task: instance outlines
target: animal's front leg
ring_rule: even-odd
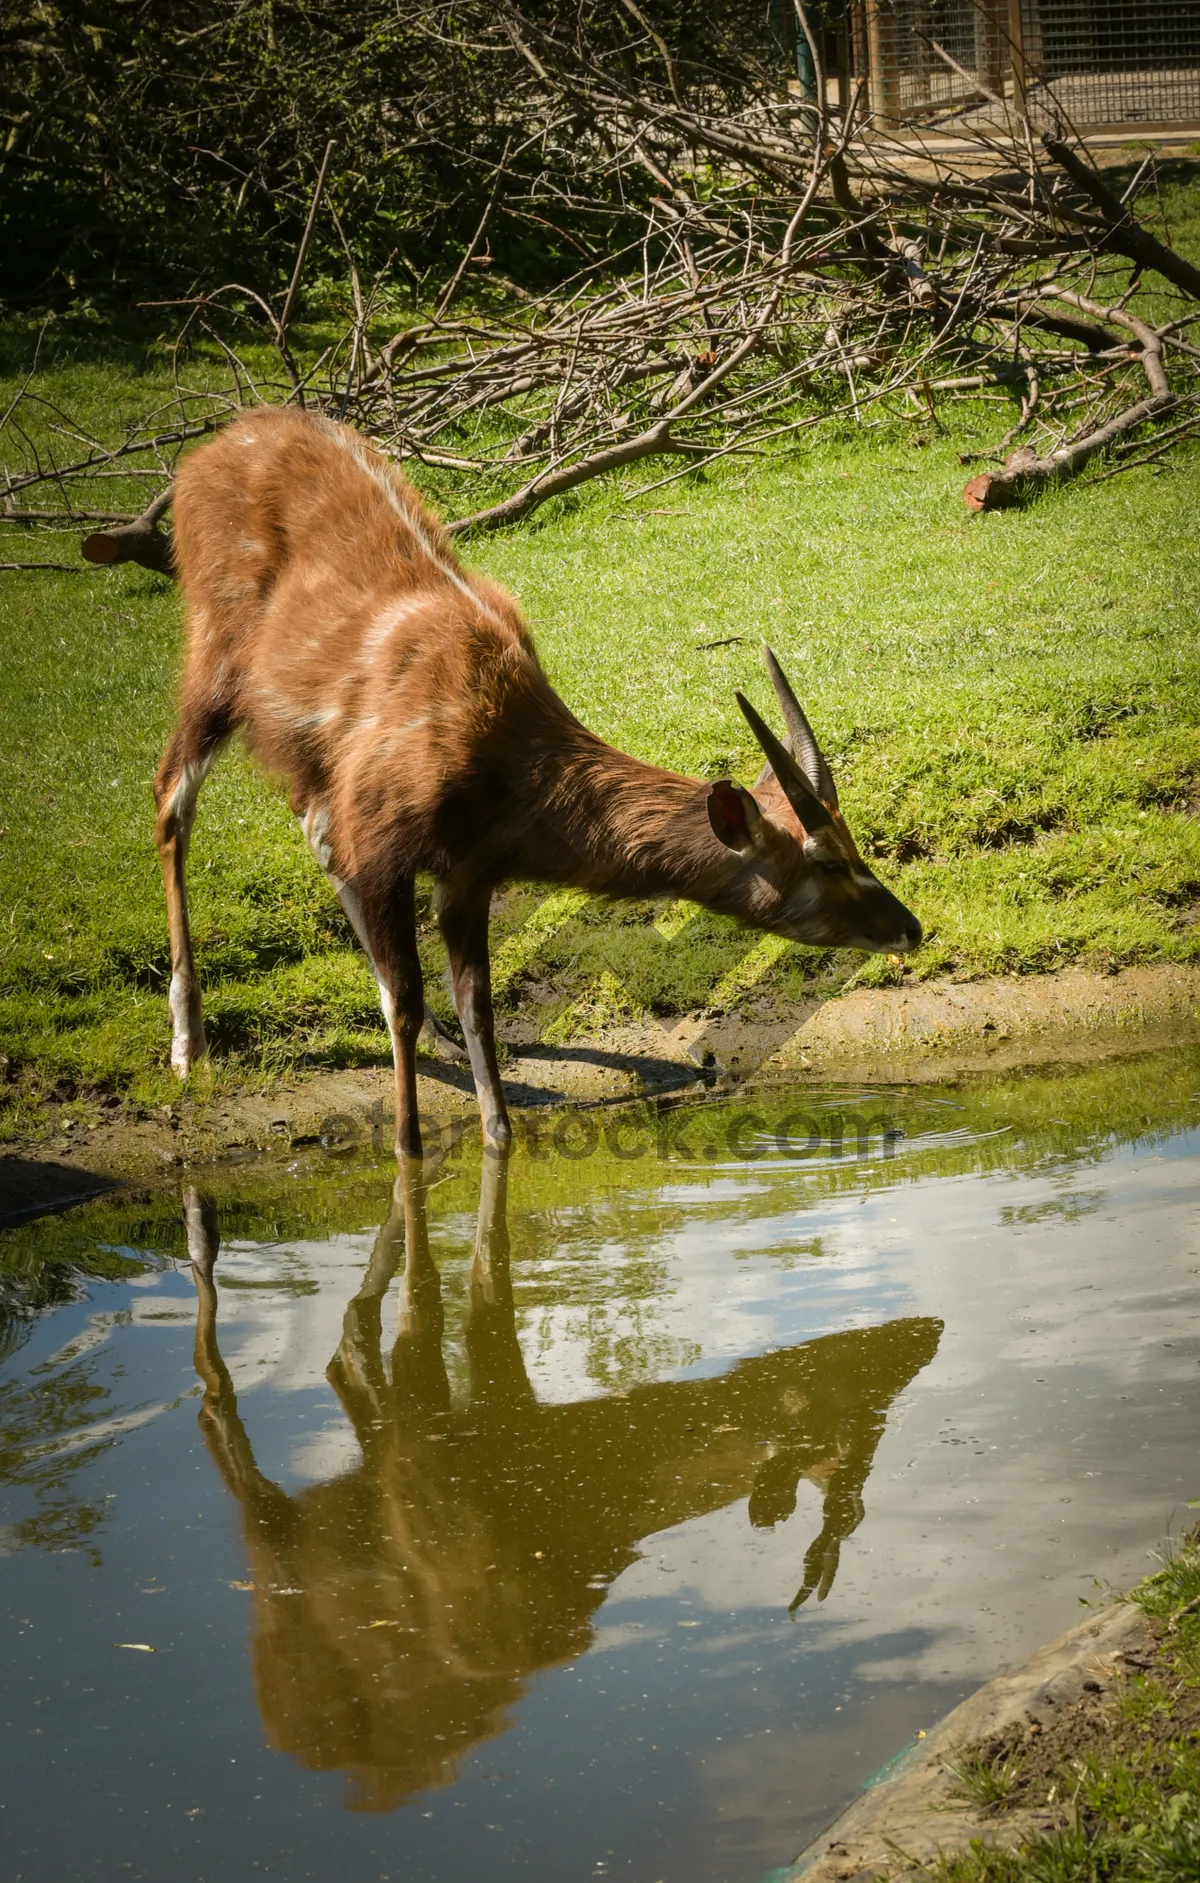
[[[508,1147],[512,1134],[500,1077],[495,1046],[488,935],[491,889],[457,893],[452,881],[443,885],[438,915],[440,927],[448,951],[454,1000],[467,1045],[487,1145]]]
[[[401,1180],[397,1179],[388,1216],[379,1230],[363,1282],[345,1310],[341,1343],[326,1370],[326,1376],[351,1420],[364,1451],[369,1447],[388,1409],[389,1388],[381,1353],[382,1305],[404,1250],[403,1204]]]
[[[395,886],[383,918],[375,922],[368,912],[373,958],[379,980],[382,1007],[392,1040],[396,1087],[396,1156],[420,1158],[422,1150],[417,1098],[416,1044],[424,1019],[423,980],[417,942],[412,878],[407,878]]]
[[[474,1261],[468,1276],[468,1309],[465,1334],[470,1374],[470,1404],[486,1422],[499,1418],[498,1431],[529,1414],[536,1405],[516,1329],[506,1208],[509,1156],[500,1151],[483,1159]]]
[[[444,1320],[439,1273],[430,1253],[425,1202],[425,1172],[417,1162],[402,1157],[394,1195],[403,1212],[405,1261],[401,1285],[396,1339],[392,1356],[392,1377],[395,1412],[400,1425],[427,1426],[445,1417],[450,1409],[450,1387],[441,1346]]]

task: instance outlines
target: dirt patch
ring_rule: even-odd
[[[1200,1040],[1200,967],[1163,964],[1106,975],[1071,968],[1059,974],[964,983],[914,983],[720,1015],[696,1014],[668,1023],[615,1028],[577,1045],[549,1047],[529,1043],[517,1023],[511,1027],[503,1072],[510,1102],[518,1112],[546,1106],[607,1104],[662,1095],[696,1083],[727,1090],[750,1080],[843,1079],[859,1083],[932,1082],[960,1073],[1010,1070],[1056,1061],[1070,1063]],[[328,1148],[390,1141],[393,1105],[390,1067],[319,1073],[283,1082],[272,1089],[223,1095],[204,1104],[185,1097],[150,1114],[119,1108],[45,1108],[43,1128],[13,1149],[49,1154],[60,1169],[122,1174],[321,1142]],[[476,1106],[468,1074],[459,1066],[424,1058],[420,1061],[419,1104],[432,1129],[473,1128]]]
[[[958,1070],[1014,1067],[1050,1057],[1090,1056],[1096,1051],[1133,1050],[1200,1039],[1200,966],[1161,964],[1104,975],[1073,967],[1053,975],[1002,978],[970,983],[918,983],[890,989],[859,990],[820,1005],[777,1050],[770,1063],[777,1068],[853,1066],[853,1077],[940,1077],[951,1063]]]
[[[988,1814],[999,1825],[1029,1811],[1044,1813],[1060,1804],[1064,1774],[1077,1762],[1091,1757],[1103,1763],[1124,1755],[1135,1756],[1145,1777],[1166,1780],[1171,1770],[1170,1745],[1182,1736],[1200,1734],[1200,1689],[1179,1682],[1167,1657],[1162,1654],[1161,1629],[1152,1627],[1146,1642],[1118,1651],[1111,1663],[1112,1678],[1107,1688],[1102,1680],[1085,1681],[1085,1691],[1072,1703],[1027,1720],[972,1747],[972,1771],[1012,1773],[1005,1781],[1005,1795]],[[1169,1703],[1146,1710],[1145,1718],[1132,1719],[1114,1704],[1126,1682],[1139,1675],[1161,1687]]]

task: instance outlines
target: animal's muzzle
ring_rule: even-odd
[[[896,952],[905,953],[914,951],[920,946],[923,939],[923,929],[921,924],[915,916],[909,916],[904,926],[901,939],[896,943]]]

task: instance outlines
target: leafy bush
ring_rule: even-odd
[[[166,8],[141,0],[0,0],[0,294],[21,307],[83,294],[177,292],[235,277],[266,293],[288,277],[326,140],[336,139],[328,195],[363,264],[374,270],[391,258],[415,280],[444,257],[460,254],[489,196],[496,165],[508,149],[520,183],[490,232],[493,261],[517,277],[541,279],[577,261],[589,238],[538,201],[538,176],[545,166],[569,168],[589,133],[585,124],[550,124],[536,77],[506,34],[503,10],[476,0],[457,6],[409,0],[174,0]],[[649,35],[613,0],[587,11],[589,43],[619,49],[629,69],[661,59],[659,43],[681,49],[681,80],[713,82],[705,59],[719,51],[723,85],[753,82],[773,44],[761,17],[726,1],[670,0],[648,5]],[[534,7],[537,26],[575,38],[580,15],[562,0]],[[314,258],[345,274],[334,223],[325,217]],[[614,177],[607,198],[593,204],[602,226],[621,214],[621,183]]]

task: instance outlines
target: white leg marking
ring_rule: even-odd
[[[172,1025],[172,1043],[170,1057],[171,1069],[181,1078],[187,1077],[194,1057],[202,1050],[192,1033],[190,1022],[191,999],[190,984],[177,969],[171,976],[168,999]]]
[[[328,824],[328,815],[323,806],[310,806],[305,812],[301,820],[303,833],[321,868],[327,875],[331,873],[332,850],[327,838]]]
[[[394,1063],[398,1060],[399,1040],[395,1003],[391,992],[377,974],[381,1008],[388,1028],[392,1046]]]
[[[170,802],[170,811],[175,818],[185,845],[189,840],[195,815],[196,803],[200,789],[218,755],[220,747],[216,747],[196,765],[183,765]]]
[[[330,871],[329,879],[362,946],[377,981],[382,1012],[388,1029],[395,1062],[399,1049],[399,1040],[395,1001],[381,974],[376,961],[368,944],[360,904],[352,889]]]

